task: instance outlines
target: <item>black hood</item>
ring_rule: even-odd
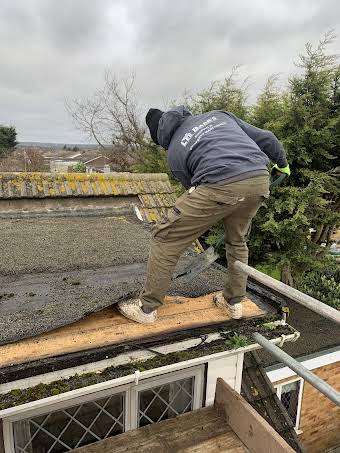
[[[157,138],[159,143],[163,148],[168,149],[172,137],[176,130],[180,127],[187,117],[192,116],[191,112],[182,105],[181,106],[177,106],[168,111],[163,114],[159,122],[158,129]]]
[[[152,140],[158,145],[157,135],[160,118],[161,118],[164,112],[158,109],[151,108],[148,112],[145,119],[147,125],[149,129]]]

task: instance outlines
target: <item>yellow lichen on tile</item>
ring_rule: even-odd
[[[74,180],[70,180],[68,181],[69,185],[69,186],[73,193],[76,191],[76,184]]]
[[[160,219],[159,215],[156,209],[148,208],[147,211],[152,222],[156,222],[155,223],[159,221]]]
[[[106,184],[106,179],[105,181],[102,177],[99,181],[99,184],[102,190],[102,192],[103,194],[108,195],[108,192]]]
[[[116,186],[116,182],[115,180],[111,180],[110,183],[112,190],[113,195],[119,195],[120,193],[119,189]]]
[[[138,196],[140,201],[142,215],[150,222],[158,222],[164,215],[164,209],[172,206],[176,198],[166,174],[144,174],[120,172],[105,174],[71,173],[56,173],[23,172],[19,173],[0,173],[0,199],[6,199],[45,198],[93,196],[110,197]]]
[[[87,181],[86,182],[82,180],[81,182],[80,180],[80,184],[81,190],[84,195],[88,194],[89,185]]]

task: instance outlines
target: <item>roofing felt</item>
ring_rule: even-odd
[[[3,252],[0,264],[0,344],[28,337],[65,325],[83,318],[86,314],[100,310],[113,304],[128,294],[139,294],[145,277],[145,268],[149,250],[150,238],[150,229],[132,215],[122,217],[91,217],[46,219],[46,218],[11,220],[0,219],[0,248]],[[173,282],[169,293],[193,297],[219,290],[223,287],[224,275],[222,271],[210,269],[189,283],[178,281]],[[183,266],[188,258],[184,258],[178,266]]]
[[[150,232],[133,216],[112,217],[64,217],[56,218],[12,219],[0,219],[0,248],[1,252],[0,269],[0,275],[45,272],[53,272],[86,268],[95,268],[130,264],[147,261],[150,239]]]
[[[289,324],[293,326],[296,330],[300,332],[300,338],[295,342],[284,343],[282,349],[294,358],[305,356],[336,347],[340,347],[340,332],[339,325],[324,317],[312,311],[293,301],[286,301],[285,305],[289,307],[290,311],[290,315],[288,319]],[[264,350],[260,350],[258,354],[264,366],[269,366],[277,363],[277,360]]]

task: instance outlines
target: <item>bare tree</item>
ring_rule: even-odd
[[[87,133],[89,137],[94,139],[102,149],[107,149],[108,145],[112,146],[112,150],[125,150],[125,156],[130,159],[133,158],[138,150],[142,145],[145,139],[145,128],[140,120],[141,114],[134,87],[135,81],[135,75],[133,74],[126,78],[120,78],[106,70],[104,77],[104,82],[103,87],[97,90],[92,97],[88,97],[81,99],[74,99],[70,101],[66,101],[66,108],[71,116],[77,128]]]
[[[26,171],[31,172],[37,172],[48,171],[49,167],[44,156],[43,150],[39,148],[34,148],[29,147],[23,148],[16,149],[11,153],[5,157],[0,159],[0,171],[5,172],[22,172]]]
[[[48,166],[45,159],[44,160],[44,155],[43,151],[39,148],[24,148],[16,153],[16,159],[19,164],[19,167],[25,171],[32,172],[40,172],[48,170]]]

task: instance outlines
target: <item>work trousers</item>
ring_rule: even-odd
[[[252,220],[259,208],[269,196],[269,176],[258,176],[232,183],[221,183],[200,185],[193,190],[186,191],[183,195],[178,198],[173,208],[169,210],[166,221],[157,224],[153,227],[150,253],[148,261],[146,282],[141,294],[143,305],[154,310],[162,305],[170,284],[175,267],[182,253],[198,238],[202,235],[212,226],[223,219],[225,231],[226,256],[228,265],[223,294],[225,299],[232,304],[240,302],[246,293],[247,276],[234,268],[235,259],[248,264],[248,252],[247,241],[249,236]]]

